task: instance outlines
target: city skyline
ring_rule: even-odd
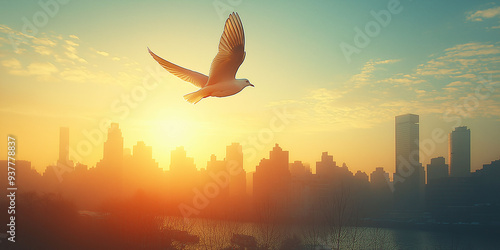
[[[67,159],[68,128],[60,128],[59,160],[57,164],[48,166],[43,173],[36,172],[31,166],[30,160],[16,159],[19,185],[26,187],[25,192],[48,192],[61,193],[82,209],[100,209],[99,204],[112,197],[123,199],[142,192],[158,197],[166,196],[169,205],[174,207],[185,218],[197,215],[213,201],[218,209],[236,207],[248,212],[250,207],[258,213],[271,209],[284,212],[283,216],[315,216],[315,206],[336,205],[333,203],[320,205],[326,201],[335,202],[337,197],[349,197],[354,206],[361,206],[357,202],[368,202],[375,206],[372,210],[368,209],[363,212],[378,214],[384,211],[418,211],[431,210],[441,207],[450,209],[459,204],[470,206],[473,201],[472,194],[476,190],[483,190],[488,184],[494,189],[499,187],[495,177],[500,173],[500,159],[483,164],[481,169],[457,176],[448,173],[448,167],[443,157],[433,158],[425,171],[420,163],[412,162],[413,154],[408,143],[418,137],[418,115],[408,114],[394,117],[397,125],[396,133],[397,160],[399,171],[395,172],[394,182],[389,179],[390,172],[380,166],[368,173],[352,170],[344,163],[338,165],[333,156],[327,152],[322,152],[320,160],[315,163],[315,173],[309,164],[298,161],[290,161],[289,151],[275,144],[267,157],[260,160],[255,172],[246,172],[242,165],[245,157],[240,143],[227,144],[225,157],[220,161],[213,153],[204,168],[197,169],[193,160],[182,146],[170,151],[171,157],[170,169],[166,171],[159,167],[152,154],[153,148],[142,141],[138,141],[131,151],[124,149],[122,131],[118,123],[110,123],[106,140],[102,146],[105,152],[102,159],[93,168]],[[487,192],[477,201],[495,199],[496,192]],[[424,183],[425,173],[429,178],[430,182]],[[468,131],[463,127],[456,131]],[[7,164],[7,160],[1,160],[1,164]]]
[[[124,157],[129,156],[138,151],[142,150],[142,154],[148,155],[153,161],[157,160],[153,157],[153,147],[147,144],[143,141],[138,141],[129,148],[124,147],[124,137],[118,123],[111,123],[103,145],[103,157],[93,165],[88,165],[71,158],[72,154],[77,156],[79,152],[69,150],[70,132],[71,130],[67,127],[60,127],[58,140],[59,144],[57,155],[60,157],[52,164],[45,166],[42,171],[38,170],[34,167],[33,168],[42,175],[49,167],[60,166],[69,166],[73,168],[77,165],[84,165],[88,168],[94,168],[99,165],[122,166],[121,157],[116,158],[118,154]],[[424,164],[420,161],[416,166],[413,162],[415,158],[419,160],[419,153],[424,151],[419,148],[419,144],[414,142],[419,142],[419,116],[414,114],[404,114],[395,117],[395,132],[396,136],[395,143],[395,155],[396,163],[407,172],[403,174],[403,177],[397,177],[404,182],[408,176],[414,177],[413,172],[405,169],[409,164],[416,169],[422,168],[425,182],[427,183],[429,174],[428,169],[429,166],[441,166],[446,165],[446,170],[451,173],[445,176],[452,176],[448,157],[440,156],[430,159],[428,164]],[[256,173],[248,170],[248,162],[244,160],[246,155],[253,156],[252,151],[245,152],[241,144],[237,142],[233,142],[226,146],[226,154],[232,152],[227,160],[225,157],[224,160],[237,161],[239,166],[248,173]],[[163,167],[156,163],[157,166],[164,171],[172,171],[172,159],[180,154],[187,158],[187,150],[182,146],[178,146],[169,151],[170,161],[167,168]],[[370,170],[360,171],[362,170],[350,167],[353,172],[359,171],[372,174],[378,169],[382,169],[388,173],[391,173],[388,180],[393,181],[393,175],[398,173],[398,165],[393,166],[377,166]],[[208,169],[211,162],[216,162],[217,156],[212,153],[202,166],[195,163],[195,157],[189,156],[193,170],[199,171]],[[314,165],[316,167],[310,169],[311,173],[317,174],[316,166],[323,166],[317,161],[315,165],[310,162],[305,162],[299,159],[294,160],[289,160],[288,164],[299,163],[308,166]],[[469,133],[466,142],[470,143],[470,129],[464,126],[450,132],[447,141],[450,150],[451,148],[451,140],[453,132],[465,130]],[[326,157],[336,165],[337,158],[333,158],[335,154],[331,155],[327,155],[327,151],[322,151],[319,157],[319,151],[316,157],[324,162]],[[482,168],[483,165],[489,163],[485,161],[478,169],[469,169],[469,173]],[[279,143],[275,143],[272,149],[266,152],[273,152]],[[256,170],[265,158],[265,157],[258,161],[261,162],[256,166]],[[471,144],[466,145],[470,153]],[[440,177],[444,177],[441,173],[436,175]],[[345,166],[346,162],[339,161]],[[398,144],[401,144],[400,148],[398,152]],[[455,147],[461,146],[458,142]],[[239,149],[242,155],[237,154]],[[451,156],[450,151],[446,156]],[[462,172],[462,177],[467,175]],[[463,149],[460,153],[466,153]],[[18,159],[30,161],[29,159]],[[442,172],[442,169],[435,172]],[[69,171],[63,169],[62,172]],[[320,168],[320,172],[325,171]],[[408,175],[409,171],[413,174]],[[287,150],[287,159],[289,158]],[[174,169],[174,172],[179,170]]]
[[[328,152],[322,152],[320,161],[316,162],[317,173],[312,173],[310,166],[299,161],[290,162],[289,151],[275,144],[268,157],[262,159],[250,179],[250,187],[241,189],[247,182],[241,163],[244,159],[241,145],[234,143],[226,147],[226,156],[223,161],[212,155],[205,169],[197,170],[192,159],[181,146],[171,151],[171,171],[162,171],[152,156],[152,147],[139,140],[132,150],[124,150],[122,131],[116,122],[109,126],[102,159],[93,169],[78,163],[73,167],[72,161],[60,161],[57,166],[49,166],[43,175],[33,170],[29,161],[16,160],[16,186],[22,187],[17,196],[22,197],[16,218],[30,217],[30,220],[16,220],[16,227],[21,228],[18,238],[28,234],[31,241],[20,241],[20,250],[32,245],[58,245],[65,249],[72,245],[102,247],[108,244],[119,245],[144,244],[143,239],[148,239],[148,245],[164,246],[178,242],[192,244],[218,244],[201,242],[209,237],[204,230],[223,230],[228,225],[219,225],[223,221],[231,224],[264,225],[263,232],[279,225],[296,225],[303,233],[294,241],[296,245],[310,244],[339,245],[350,244],[354,249],[365,248],[366,243],[344,239],[337,233],[348,234],[366,227],[382,227],[398,232],[403,228],[407,230],[442,230],[459,229],[466,230],[466,238],[474,238],[473,231],[480,230],[479,235],[497,228],[500,217],[498,206],[500,159],[484,164],[481,169],[462,177],[448,177],[446,170],[426,185],[424,197],[411,200],[401,199],[401,194],[413,196],[414,181],[400,171],[399,173],[406,181],[392,184],[389,180],[389,173],[380,167],[369,174],[351,171],[345,163],[340,166]],[[261,245],[280,243],[285,240],[278,236],[268,241],[257,233],[230,226],[231,244],[241,244],[233,239],[243,237]],[[60,158],[66,159],[67,128],[60,128]],[[215,227],[202,226],[202,232],[190,229],[193,221],[217,221]],[[64,234],[55,236],[39,237],[41,227],[50,234],[62,230],[71,232],[69,237]],[[414,125],[415,115],[397,116],[396,121]],[[496,238],[483,235],[489,241],[481,241],[484,246],[495,245]],[[432,159],[434,166],[443,167],[444,157]],[[318,243],[318,228],[326,235]],[[101,225],[107,233],[105,237],[99,238]],[[1,172],[0,178],[7,179],[7,172]],[[0,160],[0,165],[7,166],[9,161]],[[149,225],[149,229],[140,230],[142,225]],[[380,244],[391,244],[391,241],[383,240]],[[1,199],[6,207],[8,200]],[[8,234],[13,235],[12,225]],[[163,240],[156,242],[156,236]],[[226,244],[227,238],[219,244]]]

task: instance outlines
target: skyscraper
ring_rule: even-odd
[[[133,155],[129,158],[131,166],[133,172],[141,172],[141,174],[161,174],[162,170],[158,167],[158,163],[153,159],[152,152],[152,146],[148,146],[142,141],[138,141],[136,145],[133,146]]]
[[[183,146],[181,146],[171,151],[171,155],[170,172],[173,176],[177,176],[181,180],[183,181],[190,176],[196,175],[197,171],[196,165],[194,163],[194,159],[190,157],[187,157],[187,154]]]
[[[471,163],[470,130],[465,126],[455,128],[449,135],[449,148],[450,170],[450,177],[464,177],[469,176],[471,170],[470,163]]]
[[[396,116],[396,129],[395,133],[396,141],[396,174],[403,176],[405,172],[412,171],[407,169],[408,162],[412,166],[417,166],[419,162],[419,116],[412,114],[408,114],[404,115]]]
[[[229,171],[230,177],[229,191],[231,196],[241,196],[246,194],[246,172],[243,167],[243,157],[242,146],[238,143],[233,143],[226,147],[226,163]]]
[[[69,158],[69,128],[67,127],[62,127],[60,128],[59,149],[59,158],[57,162],[58,165],[65,170],[68,170],[73,168],[73,163]]]
[[[63,163],[63,164],[68,162],[69,160],[69,128],[67,127],[61,127],[60,129],[59,148],[59,157],[58,162]]]
[[[445,158],[443,157],[437,157],[431,159],[431,163],[427,165],[427,182],[428,184],[443,178],[448,177],[448,166],[445,162]]]
[[[370,175],[370,180],[371,186],[375,189],[385,189],[389,190],[389,184],[390,180],[389,177],[389,173],[385,172],[383,168],[384,167],[377,167],[375,171],[373,171]]]
[[[102,191],[104,196],[118,196],[122,195],[123,179],[123,160],[124,156],[123,139],[121,131],[118,123],[112,123],[108,131],[107,139],[104,143],[103,154],[103,158],[96,165],[96,170],[101,174],[104,179],[106,183],[106,189]]]
[[[105,168],[116,174],[121,171],[123,160],[123,139],[121,131],[118,123],[112,123],[108,131],[108,136],[106,141],[104,144],[103,158],[102,161]]]
[[[333,159],[333,155],[328,155],[328,152],[322,152],[321,161],[316,162],[316,175],[321,178],[324,179],[331,179],[334,177],[335,171],[338,167]]]
[[[422,204],[423,198],[423,191],[425,180],[424,171],[419,158],[419,116],[414,114],[406,114],[395,117],[395,162],[396,170],[394,176],[395,199],[401,209],[418,208]]]
[[[289,151],[283,151],[277,143],[270,153],[269,159],[262,159],[256,169],[253,175],[253,194],[256,205],[258,209],[273,207],[279,207],[283,208],[289,206],[290,182],[291,175],[288,167],[289,163]]]

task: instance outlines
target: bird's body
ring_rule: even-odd
[[[253,86],[248,79],[235,79],[236,72],[244,60],[246,54],[244,50],[244,45],[245,41],[243,27],[240,19],[237,13],[232,13],[226,21],[225,27],[219,43],[219,50],[211,65],[209,76],[178,66],[158,56],[148,49],[150,53],[157,62],[168,71],[181,79],[192,83],[196,86],[200,87],[200,90],[188,94],[183,97],[191,103],[197,103],[202,99],[209,96],[220,97],[224,97],[233,95],[239,92],[247,86]]]
[[[196,103],[200,100],[206,97],[212,96],[213,97],[225,97],[230,96],[236,94],[242,90],[247,86],[249,86],[246,81],[246,79],[234,79],[236,80],[221,82],[213,85],[209,85],[204,87],[197,91],[188,94],[184,96],[186,100],[192,103]]]

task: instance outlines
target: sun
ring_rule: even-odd
[[[196,130],[194,128],[193,123],[190,119],[183,117],[179,117],[181,118],[168,119],[156,121],[151,129],[154,135],[157,136],[156,140],[166,141],[170,142],[169,144],[183,145],[184,144],[189,143],[196,134]]]

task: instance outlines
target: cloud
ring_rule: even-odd
[[[70,40],[65,40],[65,43],[70,46],[65,47],[68,48],[73,48],[78,46],[80,45]]]
[[[52,40],[51,40],[48,38],[36,38],[36,37],[32,39],[33,44],[40,45],[42,45],[51,47],[55,47],[57,43]]]
[[[21,69],[21,64],[18,59],[13,58],[9,58],[11,59],[8,59],[1,61],[1,65],[7,68],[12,69]]]
[[[97,54],[104,56],[109,56],[109,53],[101,51],[96,51]]]
[[[475,11],[476,12],[469,12],[466,17],[466,20],[475,22],[482,21],[485,19],[488,19],[500,16],[500,6],[496,6],[498,7],[493,7],[488,9]]]
[[[102,51],[97,50],[93,48],[91,48],[92,51],[99,55],[107,57],[108,55],[109,57],[109,53]]]
[[[417,69],[417,74],[425,76],[434,75],[451,75],[458,74],[461,72],[454,69],[448,69],[440,68],[436,68],[433,66],[427,65],[427,67]]]
[[[465,74],[454,76],[451,77],[458,78],[464,78],[471,79],[476,78],[478,77],[474,74],[472,74],[468,73],[470,74]]]
[[[318,88],[307,92],[301,98],[293,100],[286,100],[272,104],[279,106],[293,107],[298,121],[302,123],[301,129],[307,132],[316,131],[328,131],[355,128],[369,128],[384,122],[392,121],[395,115],[406,113],[429,114],[442,115],[450,109],[455,110],[457,102],[475,94],[479,86],[482,92],[488,91],[487,86],[493,86],[494,91],[487,100],[480,100],[480,108],[474,110],[474,116],[482,117],[489,116],[500,116],[500,112],[495,114],[492,112],[500,110],[500,99],[494,95],[500,94],[500,88],[496,87],[500,76],[500,43],[485,43],[476,42],[454,45],[440,52],[430,56],[429,60],[406,72],[398,72],[391,74],[383,73],[384,68],[400,61],[398,60],[370,60],[365,63],[358,73],[353,75],[345,83],[332,85],[332,88]]]
[[[476,78],[476,75],[491,66],[496,61],[500,60],[500,57],[496,56],[500,54],[500,47],[498,43],[493,44],[474,42],[472,43],[459,44],[446,49],[441,53],[417,68],[416,73],[421,76],[444,77],[467,78],[469,79]]]
[[[450,92],[455,92],[459,90],[458,88],[450,87],[446,87],[444,88],[443,89]]]
[[[7,68],[8,73],[13,75],[22,76],[35,76],[39,80],[43,81],[48,80],[53,80],[52,76],[59,71],[56,66],[51,63],[47,62],[39,63],[41,62],[35,62],[30,64],[24,69],[20,61],[14,58],[10,58],[12,59],[7,59],[0,62],[3,67]]]
[[[45,46],[35,46],[33,47],[35,51],[36,52],[42,55],[50,55],[52,52],[52,50]]]
[[[36,63],[32,63],[27,67],[29,76],[30,75],[35,75],[48,76],[54,73],[58,72],[58,70],[56,66],[55,66],[51,63],[38,63],[34,62]]]
[[[471,83],[469,82],[457,81],[453,81],[455,82],[452,82],[446,85],[448,87],[458,86],[471,85]]]
[[[91,47],[75,35],[68,35],[39,32],[36,37],[25,34],[6,25],[0,24],[0,45],[2,49],[0,57],[0,73],[26,77],[31,77],[36,79],[31,79],[27,78],[27,81],[36,82],[33,80],[48,81],[63,81],[68,84],[72,82],[83,84],[87,83],[110,84],[116,84],[128,87],[141,82],[145,74],[137,62],[125,57],[118,57],[99,49],[95,49]],[[104,61],[103,57],[110,58]]]
[[[400,61],[400,59],[387,59],[389,60],[375,61],[375,64],[388,64],[395,63]]]
[[[83,68],[74,68],[72,69],[67,69],[61,72],[60,74],[61,78],[67,81],[69,81],[83,83],[89,80],[90,76],[90,73],[86,70]]]
[[[396,74],[392,76],[381,80],[378,80],[377,83],[388,84],[394,86],[404,86],[408,87],[412,85],[420,84],[425,82],[427,81],[418,77],[406,74]]]
[[[373,72],[377,70],[377,65],[390,64],[395,63],[401,61],[397,59],[390,59],[388,60],[370,60],[364,64],[363,68],[361,69],[361,73],[352,76],[349,81],[350,85],[354,87],[355,88],[359,88],[367,84],[373,83],[376,81],[372,81],[373,73]]]
[[[457,45],[453,47],[446,49],[446,55],[438,59],[443,59],[457,57],[465,57],[465,59],[469,59],[466,57],[483,56],[487,56],[491,55],[500,54],[500,49],[497,44],[488,44],[476,42],[472,43],[469,43]]]

